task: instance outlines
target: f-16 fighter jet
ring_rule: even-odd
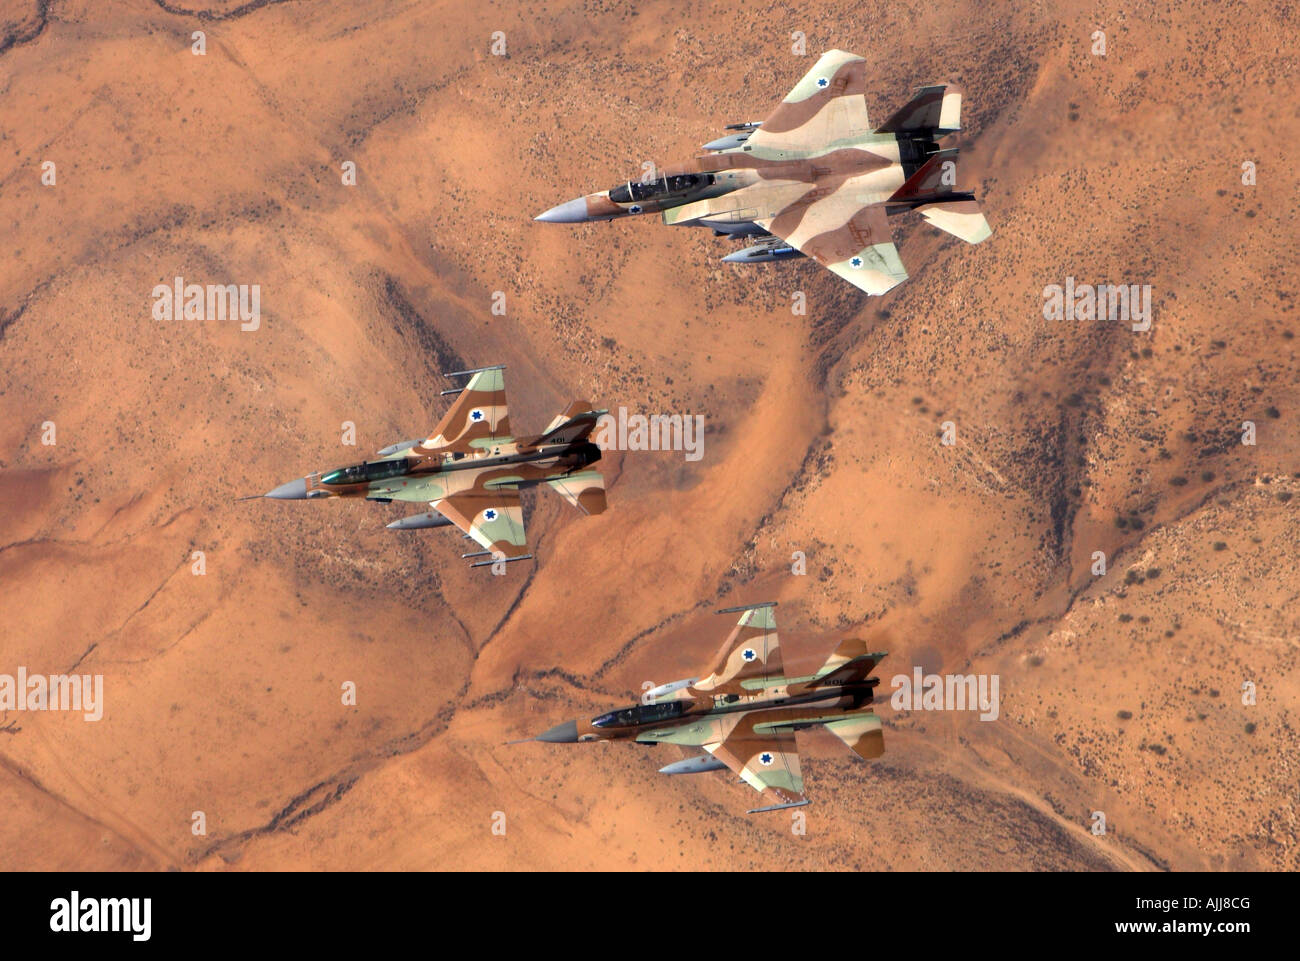
[[[428,440],[407,440],[380,450],[375,460],[287,482],[262,496],[277,499],[303,499],[323,497],[359,497],[382,502],[399,501],[428,502],[435,510],[389,523],[389,529],[405,530],[455,525],[485,549],[461,555],[466,558],[490,557],[471,564],[475,567],[528,558],[519,490],[545,483],[586,514],[598,514],[607,509],[604,478],[592,465],[601,458],[601,450],[587,439],[604,411],[594,410],[589,402],[577,401],[553,420],[541,436],[515,439],[511,434],[504,388],[503,365],[444,375],[450,377],[470,376],[465,387],[441,392],[459,395]]]
[[[556,206],[535,218],[541,222],[578,223],[659,211],[666,224],[710,227],[716,235],[757,238],[756,242],[723,258],[727,262],[747,264],[807,256],[869,294],[883,294],[908,278],[887,224],[889,215],[915,209],[933,225],[973,244],[990,237],[990,228],[971,193],[957,188],[957,148],[941,149],[937,141],[960,129],[961,91],[950,85],[925,86],[884,124],[872,130],[865,100],[867,81],[865,60],[837,49],[823,55],[766,120],[730,125],[737,132],[703,146],[709,153],[663,171],[656,181],[628,183]]]
[[[754,813],[806,805],[794,732],[817,724],[832,732],[863,758],[878,758],[884,750],[881,722],[871,707],[878,678],[869,676],[885,654],[869,652],[863,640],[844,639],[821,668],[809,676],[784,676],[773,611],[775,602],[721,610],[720,614],[744,612],[704,677],[677,681],[647,691],[642,705],[604,713],[589,722],[571,721],[548,730],[532,740],[548,742],[578,742],[619,739],[696,746],[708,753],[663,766],[661,774],[683,774],[729,769],[761,793],[769,804],[748,811]]]

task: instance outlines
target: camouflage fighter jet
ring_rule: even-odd
[[[821,668],[808,676],[784,677],[772,602],[725,609],[720,614],[743,612],[737,625],[724,642],[706,676],[669,683],[646,692],[643,704],[605,713],[588,722],[569,721],[528,740],[555,742],[618,740],[698,746],[708,753],[663,766],[659,772],[672,775],[730,769],[771,803],[747,813],[778,810],[806,805],[794,732],[817,724],[832,732],[863,758],[878,758],[884,750],[881,722],[871,707],[878,678],[869,676],[885,653],[869,652],[863,640],[844,639]]]
[[[960,129],[961,90],[949,84],[925,86],[884,124],[872,130],[865,101],[867,78],[864,59],[836,49],[823,55],[765,121],[728,125],[735,133],[703,146],[709,153],[663,171],[656,181],[627,183],[556,206],[534,219],[546,222],[577,223],[659,212],[666,224],[710,227],[716,236],[755,237],[754,243],[723,258],[725,262],[748,264],[807,256],[869,294],[883,294],[908,278],[892,238],[887,216],[913,209],[938,228],[974,245],[992,233],[972,194],[957,187],[957,148],[940,149],[938,141]]]
[[[386,526],[397,531],[455,525],[484,550],[461,555],[466,558],[491,557],[471,564],[476,567],[528,558],[520,493],[523,488],[546,484],[586,514],[598,514],[607,509],[604,478],[592,465],[601,458],[601,450],[587,439],[604,411],[594,410],[588,401],[575,401],[537,437],[512,438],[504,388],[503,365],[445,374],[449,377],[470,376],[464,387],[441,392],[459,395],[428,440],[408,440],[380,450],[375,460],[287,482],[262,496],[275,499],[305,499],[325,497],[360,497],[381,502],[399,501],[428,502],[435,510],[396,521]]]

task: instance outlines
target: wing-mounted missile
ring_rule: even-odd
[[[809,799],[806,798],[796,801],[782,803],[748,810],[746,814],[760,813],[776,811],[805,806],[810,803]]]
[[[410,439],[383,448],[377,452],[377,457],[386,458],[401,453],[411,448],[420,443],[420,439]]]
[[[680,680],[657,686],[644,694],[646,701],[654,701],[691,685],[697,682],[699,678],[689,678]]]
[[[389,530],[409,530],[433,528],[451,526],[453,522],[442,514],[435,512],[427,512],[421,514],[413,515],[402,518],[387,525]]]
[[[506,369],[506,365],[494,365],[485,367],[459,371],[443,372],[443,376],[448,379],[460,377],[473,377],[474,375],[491,371],[502,371]],[[440,391],[440,396],[455,395],[461,394],[466,388],[466,386],[459,386]]]
[[[731,263],[748,264],[786,260],[804,256],[797,248],[777,237],[771,237],[734,252],[722,258],[723,262]]]
[[[727,765],[722,761],[708,754],[686,758],[659,769],[659,773],[669,775],[701,773],[726,769]]]
[[[755,129],[761,126],[761,122],[746,122],[735,124],[729,124],[723,129],[737,131],[736,133],[720,138],[703,145],[702,149],[714,152],[720,152],[737,148],[743,145],[750,137]]]
[[[714,152],[720,152],[737,148],[743,145],[749,139],[750,133],[740,133],[716,139],[702,146],[702,149]]]

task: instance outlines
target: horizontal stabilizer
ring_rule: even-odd
[[[874,712],[852,715],[825,723],[824,727],[838,737],[857,754],[867,760],[881,756],[885,751],[881,721]]]
[[[991,228],[975,200],[961,200],[928,204],[915,208],[930,224],[971,244],[977,244],[991,236]]]
[[[593,469],[586,469],[560,478],[547,481],[548,485],[567,500],[572,505],[588,515],[601,514],[607,507],[604,476],[598,471]]]

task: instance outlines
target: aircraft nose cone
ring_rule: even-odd
[[[722,262],[729,263],[744,263],[748,261],[748,248],[743,248],[727,255],[721,258]]]
[[[580,223],[588,220],[587,202],[584,196],[553,207],[534,218],[537,221],[555,223]]]
[[[563,724],[558,725],[537,736],[536,740],[545,742],[562,743],[578,742],[577,721],[570,721]]]
[[[283,484],[263,495],[268,498],[281,499],[307,499],[306,481],[303,477]]]

